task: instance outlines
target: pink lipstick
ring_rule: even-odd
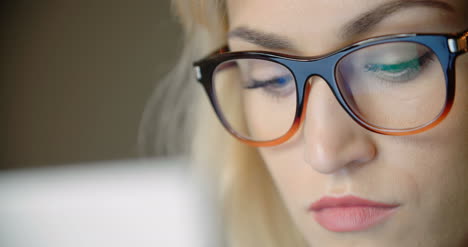
[[[330,231],[337,232],[348,232],[365,230],[383,221],[391,216],[399,205],[397,204],[387,204],[371,201],[353,196],[345,196],[343,197],[324,197],[314,203],[309,207],[309,211],[313,211],[315,219],[321,226]]]

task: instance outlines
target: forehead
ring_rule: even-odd
[[[371,1],[365,0],[358,0],[354,1],[346,0],[290,0],[286,1],[282,0],[229,0],[228,4],[229,22],[231,27],[247,24],[263,30],[288,32],[296,36],[306,32],[308,35],[316,33],[319,34],[325,31],[330,32],[336,32],[337,23],[342,23],[352,18],[354,13],[356,13],[362,8],[356,7],[366,2],[381,2],[382,0]],[[358,2],[361,4],[348,4],[351,2]]]
[[[331,0],[260,0],[228,0],[227,3],[230,20],[235,21],[241,19],[260,19],[260,17],[275,17],[268,20],[276,20],[278,24],[283,23],[292,16],[294,16],[296,20],[301,20],[305,23],[313,24],[310,22],[315,19],[332,18],[336,18],[343,19],[352,15],[348,12],[355,12],[362,9],[363,4],[370,7],[380,2],[384,2],[389,0]]]

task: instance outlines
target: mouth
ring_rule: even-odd
[[[337,232],[347,232],[362,231],[381,223],[393,215],[399,206],[398,204],[387,204],[368,200],[353,196],[346,196],[342,197],[324,197],[309,206],[309,211],[314,212],[314,219],[324,228],[330,231]]]

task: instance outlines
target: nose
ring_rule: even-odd
[[[308,163],[318,172],[326,174],[331,174],[350,166],[367,163],[375,158],[376,154],[376,147],[369,132],[357,124],[345,111],[341,106],[328,85],[321,77],[313,77],[308,80],[305,106],[303,114],[304,119],[302,128],[302,132],[305,144],[304,149],[304,159]]]

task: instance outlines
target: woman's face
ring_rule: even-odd
[[[279,146],[258,148],[278,188],[291,216],[310,246],[426,246],[468,246],[468,220],[466,215],[468,205],[468,54],[459,57],[456,66],[456,94],[453,107],[448,117],[435,128],[419,134],[401,137],[381,135],[366,130],[353,121],[341,107],[329,88],[320,77],[311,80],[305,120],[293,138]],[[266,50],[305,56],[321,55],[338,49],[352,42],[374,36],[401,33],[445,33],[458,32],[468,29],[468,2],[464,0],[423,1],[367,0],[333,1],[325,0],[228,0],[229,30],[245,28],[258,32],[280,36],[282,40],[294,45],[295,50],[266,48],[256,44],[255,39],[244,39],[234,35],[229,38],[230,50]],[[354,36],[343,39],[343,28],[350,28],[350,23],[364,16]],[[356,196],[368,201],[356,201]],[[321,206],[313,203],[322,202]]]

